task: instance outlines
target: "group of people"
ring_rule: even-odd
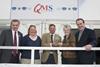
[[[21,32],[18,31],[19,25],[20,25],[20,21],[15,19],[11,21],[10,27],[11,28],[7,30],[3,30],[0,35],[0,46],[18,46],[35,47],[67,47],[65,48],[70,47],[83,47],[86,49],[83,51],[77,51],[69,50],[71,51],[67,50],[61,50],[61,56],[62,64],[93,64],[96,58],[95,56],[95,52],[91,50],[91,48],[96,46],[96,36],[94,30],[92,30],[88,28],[85,27],[85,23],[84,19],[80,18],[76,19],[76,24],[78,28],[78,30],[75,35],[73,33],[71,29],[71,26],[69,25],[64,25],[63,29],[64,33],[64,36],[62,40],[60,35],[59,37],[59,35],[55,33],[56,29],[56,26],[54,24],[50,24],[49,27],[49,31],[48,33],[44,33],[41,39],[37,34],[37,30],[35,25],[31,25],[29,26],[27,35],[23,36]],[[31,62],[31,50],[19,50],[15,49],[9,50],[7,49],[3,50],[5,49],[0,49],[0,63],[15,63],[30,64]],[[39,64],[57,64],[58,62],[58,55],[57,50],[43,50],[41,54],[41,56],[39,50],[35,50],[34,55],[34,63]],[[21,56],[21,59],[18,58]]]

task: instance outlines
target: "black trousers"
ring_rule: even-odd
[[[76,58],[66,58],[62,57],[62,64],[76,64],[77,63]]]
[[[86,52],[88,51],[78,51],[77,54],[77,64],[93,64],[94,61],[95,63],[95,57],[96,59],[94,52],[92,51]]]
[[[100,57],[96,57],[96,64],[100,64]]]
[[[9,63],[20,63],[19,60],[19,55],[14,56],[12,55]]]

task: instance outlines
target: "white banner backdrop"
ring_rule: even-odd
[[[0,0],[0,19],[10,19],[10,12],[11,4],[11,0]]]
[[[62,19],[67,20],[74,20],[78,17],[84,18],[86,20],[100,20],[100,7],[99,9],[100,5],[100,0],[1,0],[0,3],[0,19],[15,19],[13,18],[20,19],[26,19],[30,20],[31,18],[32,20],[36,19],[34,20],[41,19],[39,20],[44,19],[42,20],[47,19],[52,19],[61,20],[59,19],[64,20]]]
[[[100,20],[100,0],[79,0],[79,17],[81,17],[87,20]]]
[[[12,0],[11,19],[15,18],[20,19],[59,19],[72,20],[76,19],[78,16],[78,4],[77,0]]]

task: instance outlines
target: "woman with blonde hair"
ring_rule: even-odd
[[[63,29],[64,33],[64,38],[62,43],[62,47],[75,47],[75,37],[71,30],[71,26],[69,25],[64,25]],[[62,51],[62,64],[72,64],[76,63],[76,55],[75,51],[63,50]]]

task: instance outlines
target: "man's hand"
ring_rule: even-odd
[[[84,46],[86,50],[86,51],[90,51],[92,47],[92,45],[91,44],[87,44],[89,45]]]

